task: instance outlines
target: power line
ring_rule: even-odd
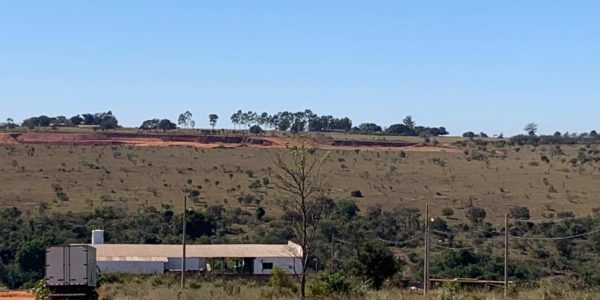
[[[438,248],[450,250],[465,250],[474,249],[474,247],[449,247],[436,244],[430,244],[430,245],[435,247]]]
[[[569,217],[554,219],[539,219],[535,220],[525,219],[513,219],[513,221],[517,221],[521,222],[532,223],[544,224],[549,223],[555,223],[565,221],[587,218],[596,216],[600,215],[597,213],[593,213],[595,214],[591,214],[583,216],[577,216]]]
[[[394,241],[388,240],[378,237],[377,238],[377,239],[383,242],[397,246],[402,246],[407,244],[411,242],[417,241],[422,239],[422,237],[417,237],[410,239],[402,241]]]
[[[435,233],[448,236],[455,236],[456,234],[456,233],[444,231],[442,231],[431,229],[430,231],[434,233]]]
[[[445,235],[451,237],[458,237],[456,236],[468,237],[470,234],[475,233],[481,233],[485,232],[483,230],[479,230],[470,232],[465,232],[461,234],[453,232],[444,231],[434,230],[432,228],[431,232],[436,233],[441,235]],[[495,239],[501,236],[497,235],[497,236],[487,237],[482,237],[480,238],[491,239]]]
[[[593,213],[587,215],[561,218],[551,219],[509,219],[509,221],[515,222],[519,222],[534,223],[539,224],[554,223],[571,220],[580,219],[597,216],[600,216],[600,213]],[[491,228],[504,227],[504,222],[500,223],[494,223],[496,224],[487,223],[485,224],[489,224]]]
[[[354,244],[348,241],[342,240],[338,238],[333,237],[332,239],[335,241],[339,242],[340,243],[351,245]]]
[[[600,229],[596,230],[590,231],[589,232],[575,235],[560,237],[530,237],[520,236],[510,235],[511,238],[514,238],[524,240],[551,240],[549,241],[556,240],[562,240],[587,236],[595,233],[599,233]]]
[[[422,237],[416,237],[411,239],[400,241],[396,241],[388,240],[378,237],[376,238],[381,241],[389,244],[398,245],[403,245],[412,242],[416,241],[421,240]],[[349,241],[343,240],[336,237],[332,237],[332,239],[334,242],[338,242],[343,244],[352,245],[353,243]]]

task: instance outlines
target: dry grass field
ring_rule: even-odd
[[[257,204],[266,208],[267,213],[276,213],[275,203],[280,195],[273,185],[270,173],[273,154],[284,149],[263,147],[202,148],[189,146],[146,146],[142,147],[121,145],[93,146],[42,144],[31,145],[17,144],[0,144],[0,203],[3,207],[16,206],[35,213],[40,209],[68,211],[82,211],[104,206],[125,207],[132,210],[144,205],[180,207],[184,192],[197,191],[190,202],[193,207],[220,204],[230,207],[254,208]],[[568,161],[577,157],[580,146],[561,146],[563,154],[557,153],[553,146],[533,146],[514,147],[490,144],[484,149],[476,149],[474,145],[448,148],[457,138],[439,138],[439,143],[447,148],[430,147],[380,148],[326,147],[332,156],[325,166],[325,176],[332,186],[331,195],[336,198],[350,197],[351,191],[360,190],[363,197],[355,199],[361,208],[380,203],[385,209],[400,206],[423,208],[426,202],[432,206],[434,214],[439,214],[444,207],[453,208],[459,217],[463,208],[473,205],[485,208],[489,218],[496,223],[513,205],[524,205],[530,208],[533,218],[553,217],[559,211],[569,210],[579,215],[590,213],[598,205],[600,171],[596,163],[588,163],[582,166],[574,166]],[[336,139],[350,138],[349,135],[337,134]],[[240,202],[238,198],[244,198],[252,203]],[[540,160],[543,155],[549,157],[547,162]],[[366,140],[382,137],[361,137]]]

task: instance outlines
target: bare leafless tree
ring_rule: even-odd
[[[329,190],[329,186],[324,179],[321,170],[324,163],[329,157],[329,153],[321,154],[304,139],[291,144],[286,144],[286,150],[283,154],[278,152],[273,157],[274,168],[272,172],[274,179],[274,183],[285,195],[277,202],[286,216],[296,240],[302,251],[300,259],[302,268],[301,272],[296,274],[300,282],[301,299],[304,299],[308,261],[309,256],[313,249],[316,238],[317,226],[320,219],[323,206],[323,199]]]

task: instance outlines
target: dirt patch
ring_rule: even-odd
[[[410,146],[402,149],[403,151],[414,152],[434,152],[432,153],[438,152],[459,153],[463,152],[462,151],[461,149],[448,145],[432,146],[422,146],[416,145],[418,146]]]
[[[153,147],[176,146],[187,147],[204,148],[208,149],[213,148],[225,148],[226,146],[222,144],[211,144],[192,142],[174,142],[154,141],[156,142],[148,141],[129,141],[124,144],[137,146],[142,147]]]
[[[147,146],[188,146],[204,148],[226,147],[228,145],[235,147],[241,145],[272,147],[280,146],[278,142],[260,137],[236,136],[227,136],[209,135],[205,136],[191,135],[154,134],[146,133],[94,133],[84,134],[62,133],[44,133],[26,132],[28,133],[8,134],[0,134],[0,144],[34,144],[83,145],[93,146],[120,145]]]
[[[29,292],[21,291],[0,291],[0,300],[33,300],[35,299],[34,295]]]
[[[14,137],[12,134],[2,133],[0,133],[0,144],[18,144],[18,142]]]
[[[99,141],[110,140],[108,137],[102,134],[91,133],[89,134],[80,134],[58,133],[36,133],[26,132],[28,133],[18,134],[15,139],[21,143],[48,143],[67,142],[92,141]]]

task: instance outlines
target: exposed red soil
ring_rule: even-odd
[[[215,135],[198,135],[170,134],[139,132],[80,133],[38,132],[26,132],[24,133],[0,133],[0,144],[48,144],[71,145],[121,145],[144,146],[186,146],[204,148],[227,148],[244,146],[268,148],[277,148],[284,147],[285,143],[293,140],[288,138],[276,137],[247,136],[239,135],[235,136]],[[457,151],[457,149],[447,146],[432,147],[403,141],[379,141],[341,140],[329,139],[314,142],[319,146],[326,148],[365,148],[377,150],[400,149],[407,151],[438,152],[444,151],[451,152]]]
[[[370,147],[403,147],[414,146],[418,143],[411,143],[399,141],[398,142],[392,141],[368,141],[346,140],[329,140],[327,143],[333,146],[344,146],[361,147],[365,146]]]
[[[34,295],[29,292],[21,291],[0,291],[0,300],[33,300],[35,299]]]
[[[0,144],[18,144],[18,143],[15,139],[11,134],[4,133],[0,133]]]

